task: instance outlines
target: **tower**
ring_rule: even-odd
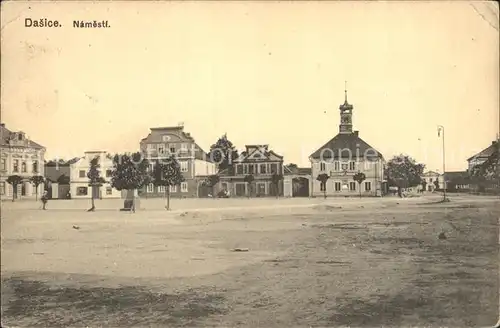
[[[341,105],[339,106],[340,114],[340,118],[339,133],[344,134],[352,133],[352,113],[353,107],[352,105],[348,103],[347,96],[347,89],[345,86],[345,102]]]

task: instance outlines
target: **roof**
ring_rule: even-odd
[[[276,153],[272,150],[269,150],[269,145],[246,145],[246,150],[240,153],[239,157],[234,161],[239,163],[244,162],[254,162],[271,161],[275,161],[282,162],[284,157]]]
[[[285,165],[284,167],[285,175],[311,175],[312,173],[312,169],[307,167],[290,167]]]
[[[469,161],[470,161],[476,158],[487,158],[493,154],[495,150],[499,147],[499,141],[493,141],[490,146],[486,148],[480,152],[471,157],[466,160]]]
[[[4,147],[9,147],[13,146],[30,148],[37,149],[44,149],[46,148],[34,141],[29,139],[25,139],[21,141],[18,141],[14,143],[11,143],[10,140],[14,140],[15,136],[19,133],[23,133],[21,131],[15,132],[12,131],[6,128],[4,124],[2,124],[4,123],[0,124],[0,145]]]
[[[313,153],[309,158],[316,159],[326,159],[357,158],[359,154],[361,158],[370,159],[383,158],[383,155],[363,140],[355,133],[339,133],[333,138]]]
[[[433,171],[429,171],[425,172],[421,175],[424,176],[440,176],[441,174],[437,172]]]

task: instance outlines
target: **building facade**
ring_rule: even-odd
[[[35,176],[44,176],[44,159],[46,148],[28,138],[24,132],[20,131],[15,132],[6,128],[4,123],[0,123],[0,197],[3,199],[12,199],[13,195],[18,198],[36,198],[36,189],[29,181],[30,177]],[[17,192],[14,192],[13,186],[7,183],[8,176],[17,175],[23,178],[22,183],[17,186]],[[44,184],[38,186],[38,198],[43,194]]]
[[[216,173],[216,165],[211,161],[210,157],[196,142],[190,133],[185,132],[183,126],[178,126],[174,127],[165,127],[151,128],[149,135],[140,141],[140,148],[141,152],[150,162],[150,169],[152,172],[156,160],[166,159],[174,153],[180,165],[181,172],[184,177],[185,181],[178,186],[170,186],[170,193],[171,197],[185,198],[194,197],[198,197],[200,185],[208,176]],[[140,196],[144,197],[163,197],[165,193],[164,187],[151,184],[141,190]]]
[[[496,151],[498,151],[500,139],[492,141],[491,145],[484,149],[480,152],[467,159],[468,165],[468,171],[471,172],[473,168],[477,165],[483,164],[483,163],[487,161],[490,156]]]
[[[437,172],[433,171],[427,171],[422,174],[421,179],[423,181],[425,181],[425,191],[429,192],[433,192],[437,189],[443,189],[444,187],[444,176],[441,174]],[[422,183],[419,187],[419,189],[424,189],[424,185]],[[436,180],[437,182],[437,187],[436,184]]]
[[[220,172],[220,190],[228,191],[231,197],[258,197],[279,196],[283,196],[283,179],[277,185],[272,182],[272,177],[275,173],[283,176],[283,156],[280,155],[269,149],[269,145],[246,145],[244,150],[236,160],[234,160],[232,169]],[[255,178],[251,184],[245,183],[245,177],[251,175]]]
[[[385,160],[381,153],[372,147],[359,137],[359,131],[353,131],[353,106],[347,102],[347,90],[345,93],[345,102],[339,107],[340,113],[339,133],[333,138],[314,152],[309,158],[311,165],[311,189],[310,193],[312,197],[322,196],[326,193],[327,196],[359,196],[361,191],[361,196],[381,196],[386,184],[384,177]],[[353,179],[354,175],[359,172],[364,173],[366,178],[360,185]],[[325,182],[318,181],[317,177],[321,174],[327,174],[330,178]]]
[[[93,197],[94,199],[115,198],[122,198],[122,192],[116,189],[111,187],[111,179],[113,167],[113,163],[112,156],[105,151],[86,151],[84,156],[76,160],[73,160],[70,166],[70,188],[71,198],[89,198]],[[97,156],[99,161],[101,177],[105,179],[106,182],[100,186],[89,186],[89,181],[87,174],[90,168],[90,161]]]

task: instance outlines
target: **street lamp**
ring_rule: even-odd
[[[442,131],[442,140],[443,146],[442,144],[443,150],[443,201],[446,201],[446,186],[445,167],[445,145],[444,130],[444,126],[440,125],[437,126],[438,137],[440,137]]]

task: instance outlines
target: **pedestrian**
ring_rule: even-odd
[[[43,202],[43,208],[41,209],[46,210],[46,205],[48,201],[48,194],[47,190],[45,190],[41,198],[42,204]]]

